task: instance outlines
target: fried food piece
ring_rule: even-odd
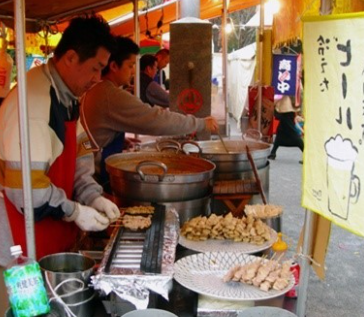
[[[149,228],[151,225],[151,216],[143,217],[145,216],[135,216],[125,215],[121,220],[121,222],[124,227],[133,231],[141,230]]]
[[[213,214],[208,217],[202,216],[195,217],[184,223],[181,229],[181,234],[188,239],[195,241],[211,239],[221,240],[226,239],[232,240],[236,242],[248,242],[260,245],[266,241],[270,240],[270,227],[263,223],[260,219],[256,219],[252,216],[240,218],[234,217],[232,213],[229,213],[223,217]]]
[[[129,207],[125,209],[125,213],[128,214],[132,214],[130,215],[137,214],[153,214],[155,210],[155,207],[151,206],[132,206],[134,207]]]
[[[254,217],[255,218],[269,218],[279,216],[282,212],[283,208],[280,206],[269,204],[264,205],[260,204],[256,204],[254,205],[246,205],[244,211],[246,215],[250,215]]]

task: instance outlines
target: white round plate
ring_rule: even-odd
[[[220,240],[210,239],[203,241],[197,241],[189,240],[181,235],[179,239],[179,244],[186,248],[196,251],[201,252],[218,252],[222,250],[226,252],[236,252],[247,253],[247,254],[259,252],[265,250],[269,248],[276,242],[277,238],[277,232],[271,229],[271,236],[270,240],[260,245],[255,244],[246,242],[235,242],[232,240],[227,239],[225,240]]]
[[[241,301],[250,300],[262,300],[274,298],[282,295],[289,291],[294,285],[294,279],[292,274],[289,285],[284,289],[279,291],[273,290],[265,292],[254,286],[232,281],[225,283],[222,279],[229,269],[238,264],[246,264],[255,261],[258,257],[242,253],[226,252],[209,252],[205,253],[201,253],[185,257],[177,261],[174,266],[174,276],[175,280],[185,287],[197,293],[216,298],[221,299]]]

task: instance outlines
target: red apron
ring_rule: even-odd
[[[55,220],[49,216],[35,223],[35,238],[37,259],[50,254],[69,251],[71,247],[75,244],[79,231],[78,227],[72,222],[67,222],[60,220]],[[68,199],[72,199],[76,162],[77,149],[76,126],[76,121],[68,121],[64,123],[65,125],[65,136],[64,149],[62,153],[52,165],[47,175],[55,186],[64,189]],[[25,255],[27,254],[25,224],[25,219],[23,215],[19,213],[11,202],[4,193],[5,203],[15,245],[21,245]]]

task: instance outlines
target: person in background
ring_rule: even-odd
[[[102,81],[95,85],[84,95],[81,105],[81,121],[89,137],[94,148],[101,150],[100,183],[107,188],[108,178],[104,161],[109,155],[121,152],[124,146],[124,132],[151,135],[178,135],[207,130],[213,132],[218,130],[218,123],[214,117],[198,118],[191,115],[185,115],[174,112],[167,111],[158,106],[152,107],[144,103],[138,98],[127,91],[119,88],[129,84],[134,74],[134,68],[139,48],[131,39],[118,36],[116,40],[116,50],[112,53],[108,64],[103,71]]]
[[[157,73],[158,65],[157,67],[158,62],[156,57],[150,54],[146,54],[141,57],[140,62],[140,98],[143,102],[147,103],[153,107],[154,105],[158,105],[165,108],[169,108],[169,94],[157,83],[153,79]]]
[[[78,97],[100,80],[102,70],[106,65],[115,43],[108,24],[100,17],[92,16],[74,18],[68,26],[54,52],[54,56],[47,63],[32,69],[27,73],[27,86],[31,167],[31,176],[35,226],[35,243],[37,258],[56,253],[69,251],[76,243],[80,231],[101,231],[120,216],[119,208],[113,203],[102,196],[102,187],[93,180],[94,164],[94,156],[90,150],[88,138],[77,121],[79,116]],[[23,185],[22,178],[18,110],[18,87],[15,87],[5,99],[0,109],[0,187],[1,191],[0,204],[0,265],[4,266],[11,259],[9,246],[20,244],[27,255],[24,218]]]
[[[154,78],[154,81],[161,85],[163,87],[167,90],[169,90],[169,80],[167,80],[166,75],[164,69],[169,63],[170,61],[170,53],[168,49],[163,48],[158,51],[155,55],[157,59],[157,63],[158,67],[157,73]]]
[[[275,160],[277,151],[280,146],[289,147],[297,147],[303,152],[304,148],[304,144],[302,139],[300,135],[297,130],[296,125],[295,119],[297,110],[293,108],[291,97],[289,96],[283,96],[283,98],[277,101],[275,109],[275,115],[279,122],[276,135],[272,149],[268,159]],[[302,163],[302,161],[299,162]]]

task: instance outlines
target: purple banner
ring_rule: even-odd
[[[273,56],[273,75],[272,84],[275,90],[275,94],[296,96],[296,88],[297,66],[297,55],[287,55],[277,54]]]

